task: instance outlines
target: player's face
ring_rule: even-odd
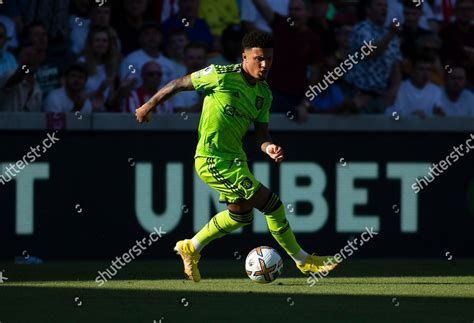
[[[260,48],[253,48],[249,49],[245,49],[242,55],[243,63],[245,71],[252,77],[258,80],[262,80],[266,78],[269,71],[271,67],[273,60],[273,49],[269,48],[264,49]]]

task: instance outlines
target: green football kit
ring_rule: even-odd
[[[198,143],[195,155],[195,165],[197,173],[204,182],[219,192],[221,202],[232,203],[250,199],[263,185],[254,178],[248,167],[247,158],[242,146],[242,140],[250,125],[255,122],[268,123],[269,119],[269,112],[272,101],[272,94],[266,81],[259,81],[254,85],[249,84],[242,73],[242,64],[224,66],[213,65],[191,74],[191,79],[195,90],[204,90],[205,96],[201,117],[198,130]],[[271,234],[289,255],[295,255],[301,250],[285,216],[285,208],[276,194],[272,192],[262,211],[266,218]],[[201,246],[206,245],[213,240],[221,237],[253,221],[253,209],[246,214],[235,214],[226,210],[215,215],[195,236],[192,240]]]
[[[201,179],[220,193],[220,201],[233,203],[243,199],[250,199],[261,186],[248,169],[247,158],[242,146],[242,140],[252,122],[268,123],[272,96],[268,84],[264,81],[260,81],[251,86],[244,77],[241,71],[241,64],[224,66],[213,65],[191,74],[192,81],[194,88],[206,92],[198,132],[198,143],[195,155],[195,162],[196,170]]]

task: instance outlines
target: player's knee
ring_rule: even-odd
[[[236,213],[229,210],[229,215],[231,219],[244,225],[252,224],[254,217],[253,209],[250,209],[252,210],[242,213]]]
[[[282,203],[278,195],[274,193],[271,193],[262,208],[257,208],[265,215],[274,213],[276,210],[282,206]]]

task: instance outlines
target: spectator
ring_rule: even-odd
[[[163,86],[172,80],[176,78],[174,68],[173,62],[164,56],[160,51],[162,36],[161,30],[158,24],[151,22],[149,22],[144,24],[140,32],[139,38],[141,49],[138,50],[131,53],[123,60],[120,71],[120,78],[123,80],[135,75],[141,75],[141,67],[147,62],[154,61],[161,66],[163,74],[160,87]],[[137,80],[136,88],[137,87],[141,86],[141,80]]]
[[[455,9],[456,21],[451,23],[441,30],[440,35],[442,42],[441,56],[442,60],[445,64],[448,61],[456,62],[466,67],[468,85],[471,89],[474,88],[474,25],[471,23],[474,18],[474,0],[457,0]]]
[[[5,86],[0,89],[0,111],[19,112],[40,112],[42,105],[42,92],[34,77],[33,71],[36,69],[34,59],[35,49],[31,43],[21,43],[17,50],[17,68],[14,74],[10,77]],[[1,42],[1,35],[3,31],[0,28],[0,44]]]
[[[18,0],[12,0],[8,1],[3,1],[3,3],[0,7],[0,16],[6,16],[12,19],[14,22],[17,35],[20,35],[22,32],[24,24],[21,9]],[[9,29],[7,26],[7,30]]]
[[[311,30],[321,37],[321,43],[324,44],[322,50],[325,56],[326,55],[334,54],[337,48],[335,29],[337,28],[334,22],[327,19],[327,15],[329,4],[329,0],[313,0],[311,7],[311,15],[308,21],[308,24]]]
[[[345,99],[342,89],[336,82],[327,87],[327,89],[318,94],[309,94],[309,101],[307,101],[298,106],[297,109],[300,121],[305,121],[309,112],[318,113],[326,113],[336,114],[350,112],[358,112],[366,102],[363,102],[364,96],[358,95],[351,99]],[[339,65],[335,55],[327,55],[321,69],[321,76],[317,83],[321,85],[324,81],[322,75],[327,75],[330,71],[334,71]]]
[[[441,39],[437,35],[433,33],[428,34],[422,35],[417,38],[415,44],[415,52],[414,56],[423,54],[424,53],[433,56],[435,60],[433,68],[430,79],[434,83],[442,87],[444,81],[443,79],[444,71],[439,54],[441,46]],[[403,59],[403,75],[410,75],[413,68],[412,63],[413,59]]]
[[[454,6],[457,0],[433,0],[429,1],[424,1],[421,6],[423,11],[423,14],[421,18],[419,23],[420,27],[425,29],[430,30],[435,33],[438,33],[443,25],[446,25],[453,21],[454,16]]]
[[[152,1],[151,6],[152,4],[151,10],[154,14],[152,18],[154,20],[162,22],[166,21],[168,18],[176,14],[177,14],[179,8],[178,5],[178,1],[176,0],[159,0],[157,1]]]
[[[164,43],[166,45],[168,41],[168,36],[172,30],[178,29],[184,26],[187,32],[189,41],[194,43],[199,42],[205,43],[209,49],[212,49],[214,45],[214,39],[205,20],[198,18],[199,0],[179,0],[179,10],[177,14],[169,18],[163,23]]]
[[[451,64],[451,66],[445,73],[445,86],[442,93],[441,102],[441,106],[444,113],[448,116],[467,116],[474,117],[474,94],[466,88],[466,72],[463,66]]]
[[[203,93],[200,91],[184,91],[175,95],[172,99],[173,104],[175,112],[198,112],[202,110],[202,105],[204,97]],[[190,74],[207,66],[207,49],[204,45],[199,43],[195,44],[192,43],[186,46],[184,59],[187,69],[186,74]]]
[[[272,28],[267,21],[257,9],[254,4],[252,0],[241,0],[241,12],[240,16],[242,23],[243,31],[248,32],[255,30],[258,30],[270,33],[272,33]],[[267,0],[268,6],[276,13],[283,17],[289,16],[288,15],[289,0]]]
[[[241,57],[242,52],[241,43],[244,33],[240,25],[229,25],[224,31],[222,35],[222,47],[221,51],[218,55],[212,56],[209,60],[210,64],[222,65],[226,65],[240,63],[242,58]]]
[[[229,25],[240,24],[239,9],[236,0],[222,0],[218,1],[212,0],[200,0],[198,12],[199,17],[206,21],[212,34],[216,38],[220,38],[225,28]]]
[[[148,6],[148,0],[122,0],[125,16],[119,15],[113,17],[114,19],[113,25],[119,36],[122,48],[122,54],[127,55],[140,47],[140,43],[137,37],[145,22],[145,17]]]
[[[44,112],[50,112],[61,113],[74,112],[78,111],[83,114],[89,114],[93,112],[91,101],[87,97],[85,91],[85,85],[87,81],[87,70],[85,66],[75,63],[66,70],[64,84],[61,88],[52,91],[47,97],[44,103]]]
[[[367,18],[361,22],[355,25],[353,30],[349,37],[349,46],[351,55],[355,55],[358,61],[354,61],[354,66],[345,75],[345,80],[353,89],[351,94],[361,92],[368,96],[368,105],[363,111],[367,113],[382,113],[385,106],[393,104],[401,79],[401,73],[399,61],[401,60],[400,45],[400,41],[396,35],[398,32],[398,27],[394,24],[390,29],[384,26],[387,10],[387,4],[386,0],[368,0],[366,6]],[[372,48],[364,55],[364,60],[358,58],[363,46],[367,52],[369,46],[366,44],[372,44]]]
[[[304,95],[308,85],[307,73],[308,69],[308,64],[312,69],[313,77],[316,78],[320,75],[317,72],[317,63],[322,61],[321,46],[318,36],[311,31],[307,25],[308,17],[308,11],[303,0],[291,0],[289,3],[289,17],[284,17],[272,10],[265,0],[254,0],[254,3],[262,15],[272,27],[275,40],[274,52],[274,56],[279,58],[274,60],[272,67],[269,73],[268,79],[271,86],[273,95],[272,112],[287,114],[303,101]]]
[[[69,12],[70,0],[19,0],[22,13],[23,13],[24,23],[28,25],[39,23],[43,25],[48,35],[49,43],[49,55],[51,59],[62,58],[66,55],[69,49],[68,45],[69,33]]]
[[[186,31],[182,29],[177,29],[179,30],[172,31],[169,36],[169,40],[166,47],[166,52],[167,56],[173,63],[176,76],[180,77],[186,75],[186,68],[184,64],[184,51],[185,47],[189,44],[189,39],[188,39]]]
[[[6,48],[16,48],[18,45],[16,26],[14,20],[9,17],[4,15],[0,15],[0,21],[4,26],[6,30],[7,38]]]
[[[405,116],[416,115],[422,118],[430,117],[435,114],[440,115],[444,115],[441,109],[441,89],[430,81],[431,71],[433,67],[434,59],[432,56],[426,54],[421,56],[417,56],[414,61],[414,69],[411,78],[402,82],[396,97],[395,104],[386,110],[386,114],[389,115],[396,113],[401,116]]]
[[[7,30],[4,24],[0,22],[0,88],[4,88],[8,81],[15,73],[18,67],[15,58],[7,49]]]
[[[60,78],[62,67],[69,62],[66,57],[59,61],[48,55],[49,39],[45,26],[41,23],[37,22],[27,26],[24,31],[25,35],[23,37],[24,41],[32,43],[35,49],[35,63],[38,67],[35,74],[35,77],[42,91],[44,96],[47,96],[51,91],[60,87]]]
[[[80,57],[79,61],[84,64],[87,69],[88,77],[85,87],[86,96],[91,100],[94,112],[104,110],[104,104],[108,97],[110,91],[110,87],[113,83],[118,73],[119,58],[119,53],[116,46],[117,40],[111,27],[106,27],[94,26],[90,31],[87,40],[84,52],[84,56]]]
[[[402,30],[400,34],[400,39],[401,41],[400,48],[404,61],[412,59],[415,57],[416,39],[421,36],[426,35],[431,33],[431,31],[420,27],[419,25],[419,21],[423,13],[422,10],[422,6],[418,6],[411,0],[404,0],[403,7],[404,23],[402,26]]]
[[[111,5],[106,2],[101,6],[97,5],[95,2],[91,2],[89,8],[88,18],[79,18],[80,25],[74,20],[77,18],[70,19],[71,33],[71,52],[76,55],[80,55],[84,49],[85,45],[91,26],[95,26],[110,27],[110,31],[113,33],[117,43],[117,48],[120,50],[121,45],[116,32],[110,25],[111,19]]]
[[[135,114],[135,110],[150,100],[158,90],[161,82],[162,72],[161,66],[157,62],[151,61],[145,64],[141,70],[142,86],[130,93],[125,100],[122,110],[129,113]],[[160,114],[171,113],[173,112],[173,107],[171,101],[166,101],[156,106],[155,112]]]

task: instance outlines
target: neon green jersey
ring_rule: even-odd
[[[198,142],[195,157],[215,157],[227,160],[246,160],[246,156],[242,146],[242,140],[252,122],[269,123],[269,111],[272,100],[270,88],[265,81],[259,81],[253,86],[248,83],[241,72],[241,64],[224,66],[213,65],[191,74],[191,79],[195,90],[204,90],[205,96],[198,132]]]

